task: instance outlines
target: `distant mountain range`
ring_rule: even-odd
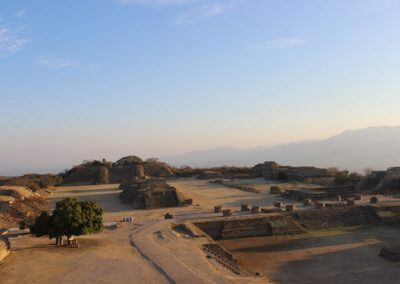
[[[229,165],[236,166],[251,166],[264,161],[275,161],[281,164],[297,166],[304,165],[309,165],[321,167],[337,167],[348,170],[361,172],[364,168],[371,168],[377,170],[382,170],[392,166],[400,166],[400,126],[379,126],[363,129],[346,131],[342,133],[324,140],[316,141],[306,141],[280,145],[272,147],[257,147],[249,149],[240,149],[229,147],[224,147],[201,151],[194,151],[182,155],[165,157],[161,159],[175,166],[189,165],[198,167],[207,166]]]

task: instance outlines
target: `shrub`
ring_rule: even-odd
[[[278,186],[272,186],[270,190],[270,193],[273,194],[281,194],[282,192],[281,188]]]

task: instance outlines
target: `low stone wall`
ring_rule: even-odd
[[[306,231],[294,221],[291,216],[280,214],[271,214],[269,215],[263,215],[240,217],[235,217],[222,219],[202,221],[195,222],[194,224],[208,235],[215,240],[260,237],[280,235],[287,235],[303,233]]]
[[[247,186],[237,185],[230,184],[221,180],[214,180],[213,183],[221,184],[221,185],[232,188],[237,189],[243,191],[255,193],[260,193],[260,191],[252,187]]]
[[[313,230],[330,229],[344,227],[358,226],[381,223],[380,219],[376,212],[369,207],[361,207],[328,208],[298,211],[292,215],[295,221],[307,230]]]
[[[224,224],[224,221],[222,220],[214,220],[216,221],[211,221],[195,222],[194,225],[196,226],[204,232],[213,239],[216,240],[222,239],[222,232]]]
[[[0,261],[1,261],[6,257],[7,257],[10,251],[10,243],[8,239],[0,237]]]

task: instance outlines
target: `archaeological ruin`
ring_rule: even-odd
[[[293,180],[302,181],[308,178],[326,178],[331,177],[327,169],[318,168],[314,167],[301,167],[283,166],[273,161],[267,161],[260,164],[255,165],[251,170],[251,177],[262,177],[271,180]]]
[[[137,177],[141,178],[146,176],[151,177],[159,177],[166,178],[175,176],[173,169],[165,163],[154,160],[150,160],[144,161],[140,158],[136,156],[128,156],[122,158],[114,163],[103,160],[104,161],[88,161],[72,168],[63,175],[63,184],[70,185],[119,183]]]
[[[312,232],[319,232],[325,230],[366,227],[379,227],[390,224],[400,224],[400,202],[369,204],[355,204],[356,198],[350,202],[337,199],[337,202],[343,202],[343,206],[337,207],[319,206],[315,203],[309,204],[309,208],[298,210],[294,204],[280,204],[279,208],[275,207],[275,211],[246,204],[242,204],[235,210],[230,210],[230,214],[225,214],[220,206],[213,212],[221,217],[185,221],[185,230],[190,231],[189,235],[203,235],[210,240],[202,247],[207,256],[235,274],[243,276],[253,275],[250,271],[243,267],[236,257],[235,253],[224,248],[224,241],[254,238],[263,238],[293,236],[297,235],[304,236]],[[381,256],[392,261],[400,261],[400,255],[398,247],[391,248],[383,247],[380,253],[377,252],[376,257]]]
[[[176,188],[169,185],[165,179],[161,178],[139,178],[137,177],[121,184],[120,188],[123,190],[120,195],[121,202],[127,204],[132,204],[134,209],[152,209],[170,207],[178,207],[192,204],[192,200],[184,197]]]

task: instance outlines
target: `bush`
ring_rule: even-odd
[[[353,172],[354,173],[350,173],[347,171],[343,171],[336,173],[336,175],[334,177],[334,182],[336,185],[343,186],[350,184],[359,182],[362,178],[361,175],[358,174]]]
[[[278,186],[272,186],[270,190],[270,193],[273,194],[281,194],[282,192],[281,188]]]

